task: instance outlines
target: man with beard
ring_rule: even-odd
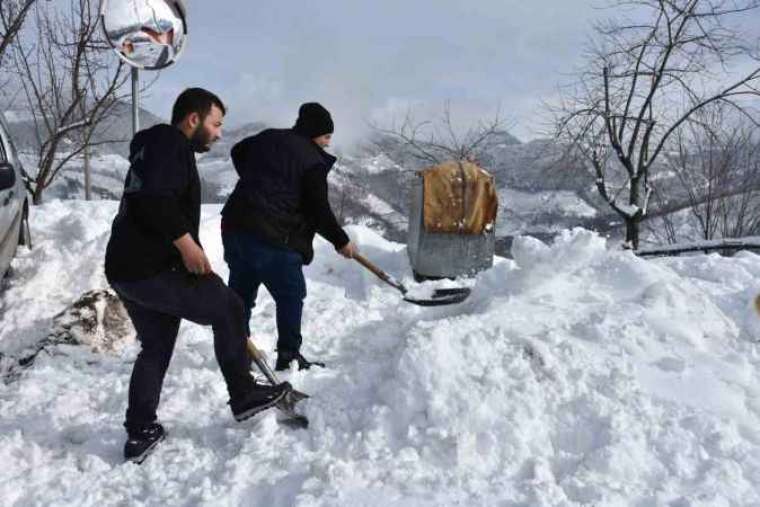
[[[232,148],[231,157],[240,179],[222,211],[222,232],[225,259],[230,269],[229,287],[239,294],[244,304],[247,324],[260,286],[264,285],[275,301],[278,336],[276,370],[287,370],[294,361],[299,370],[325,364],[307,360],[302,354],[301,320],[306,287],[302,266],[310,263],[314,255],[312,244],[316,232],[328,240],[340,255],[350,259],[357,253],[356,246],[338,223],[328,201],[327,175],[337,159],[324,150],[330,143],[334,127],[330,112],[318,103],[313,102],[300,105],[298,119],[292,129],[268,129],[241,141]]]
[[[119,211],[114,221],[106,255],[105,268],[108,281],[121,298],[134,325],[141,348],[132,371],[125,425],[128,435],[124,450],[126,460],[140,463],[165,436],[164,428],[156,420],[161,388],[173,351],[181,319],[212,326],[214,337],[214,351],[228,390],[230,408],[236,420],[242,421],[280,401],[291,388],[287,383],[274,386],[256,384],[250,373],[246,348],[247,330],[243,306],[238,296],[214,273],[199,241],[200,204],[201,189],[194,152],[205,152],[220,138],[225,109],[220,99],[210,92],[199,88],[184,90],[174,104],[171,125],[160,124],[136,134],[130,145],[130,166]]]

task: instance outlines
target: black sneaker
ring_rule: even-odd
[[[165,437],[166,433],[162,425],[158,423],[152,423],[138,430],[133,430],[128,432],[128,439],[124,447],[124,454],[125,460],[138,464],[140,464],[153,452],[156,447]]]
[[[275,405],[280,401],[292,390],[292,386],[288,382],[284,382],[277,385],[255,384],[248,393],[247,395],[237,399],[230,399],[229,404],[236,421],[241,422],[249,418],[262,411]]]
[[[318,366],[324,368],[325,364],[321,362],[307,360],[300,352],[294,352],[286,350],[279,350],[277,360],[275,366],[275,371],[283,371],[288,370],[292,361],[298,361],[298,370],[307,370],[314,366]]]

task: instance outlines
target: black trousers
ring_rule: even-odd
[[[135,361],[130,382],[129,397],[125,425],[128,431],[137,429],[155,421],[163,382],[174,348],[181,319],[186,319],[199,324],[212,326],[214,337],[214,349],[216,358],[227,385],[230,398],[237,398],[248,392],[254,385],[249,369],[250,362],[246,347],[247,334],[243,305],[238,296],[215,274],[200,276],[191,275],[181,269],[163,272],[151,278],[135,281],[110,283],[122,300],[136,330],[142,348]]]

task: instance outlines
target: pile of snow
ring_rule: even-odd
[[[475,281],[471,297],[463,305],[424,308],[402,302],[399,292],[380,283],[356,263],[339,258],[328,244],[318,240],[315,263],[306,269],[309,286],[304,323],[304,355],[326,361],[329,368],[286,374],[295,386],[313,396],[303,405],[312,422],[308,431],[285,429],[271,411],[254,423],[234,424],[226,405],[225,388],[214,360],[211,330],[184,322],[163,392],[160,416],[171,436],[142,466],[121,463],[122,421],[135,343],[112,355],[99,355],[82,346],[41,358],[18,379],[0,387],[0,499],[4,505],[489,505],[524,506],[621,505],[752,505],[760,503],[760,327],[753,306],[760,270],[758,255],[700,256],[646,261],[626,252],[608,250],[604,240],[588,231],[564,232],[551,247],[530,238],[516,239],[513,261],[500,260]],[[103,288],[102,257],[116,203],[53,202],[35,210],[33,222],[37,245],[33,251],[21,251],[2,297],[1,353],[10,354],[47,336],[52,317],[86,290]],[[404,246],[387,242],[368,229],[354,226],[349,232],[369,259],[412,286]],[[271,352],[275,342],[274,305],[263,289],[251,323],[259,347]],[[201,238],[219,275],[226,276],[219,233],[219,206],[205,207]]]

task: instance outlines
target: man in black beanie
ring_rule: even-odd
[[[312,102],[301,105],[298,118],[292,129],[268,129],[241,141],[232,148],[231,157],[240,178],[222,211],[222,235],[225,259],[230,269],[229,285],[243,300],[248,324],[259,286],[263,284],[275,300],[278,335],[276,370],[286,370],[292,361],[296,361],[299,369],[307,369],[314,364],[325,365],[306,360],[301,353],[301,320],[306,287],[302,266],[311,263],[314,254],[312,244],[316,232],[332,243],[339,254],[350,259],[358,250],[338,223],[328,201],[327,176],[337,158],[323,150],[329,145],[334,128],[330,113],[320,104]]]

